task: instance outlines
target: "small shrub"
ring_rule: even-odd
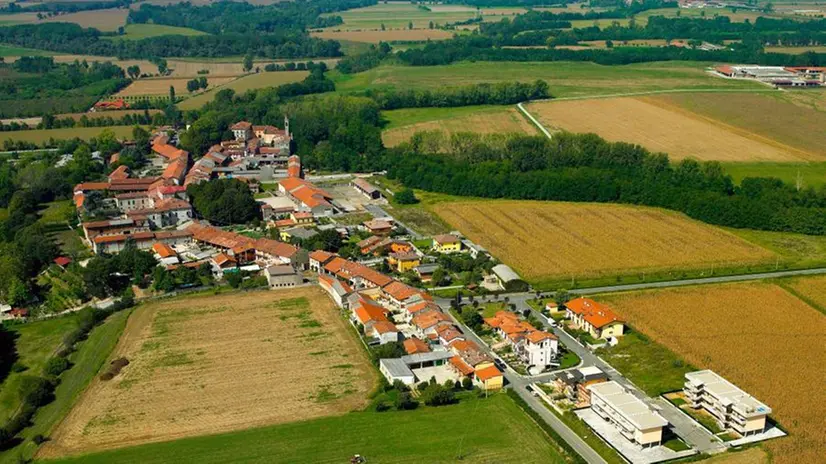
[[[12,372],[17,373],[23,372],[27,370],[29,368],[22,363],[18,361],[17,361],[12,365],[11,370]]]
[[[127,366],[129,363],[128,358],[122,357],[112,361],[109,366],[106,372],[100,375],[100,379],[103,381],[108,381],[112,379],[119,374],[123,367]]]
[[[50,377],[56,378],[63,372],[70,367],[70,363],[66,358],[62,357],[53,357],[48,360],[44,369],[44,374]]]
[[[36,444],[39,445],[49,440],[41,434],[37,434],[32,437],[32,441]]]
[[[379,401],[375,406],[375,411],[378,412],[384,412],[390,409],[390,405],[387,402],[383,401]]]

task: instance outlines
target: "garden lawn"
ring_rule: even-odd
[[[254,429],[219,435],[204,436],[110,451],[52,462],[103,463],[113,462],[150,464],[168,462],[172,455],[178,463],[269,462],[346,462],[353,454],[362,454],[370,463],[441,462],[455,462],[542,463],[564,462],[564,458],[545,434],[506,396],[501,394],[485,399],[467,399],[457,405],[441,407],[421,407],[415,411],[356,412],[339,416]]]

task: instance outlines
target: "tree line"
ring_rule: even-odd
[[[593,134],[559,133],[552,140],[539,136],[514,135],[504,142],[504,149],[489,146],[480,136],[465,134],[465,143],[442,147],[442,156],[433,156],[416,145],[406,144],[387,152],[382,166],[388,170],[388,176],[414,188],[462,196],[568,201],[624,203],[660,207],[680,211],[693,218],[712,224],[734,227],[821,235],[826,234],[826,188],[799,190],[775,178],[746,178],[737,187],[718,162],[700,162],[689,159],[672,164],[664,153],[652,153],[640,146],[621,142],[611,143]]]
[[[376,101],[381,110],[390,110],[402,108],[441,107],[453,107],[477,105],[508,105],[530,100],[551,98],[548,83],[542,80],[537,80],[531,83],[513,82],[485,83],[455,87],[416,90],[412,89],[404,90],[367,90],[366,95]]]
[[[480,36],[464,36],[437,43],[431,43],[420,49],[410,49],[394,55],[402,62],[414,66],[428,66],[445,65],[464,60],[489,61],[547,62],[554,61],[584,61],[607,65],[616,65],[660,61],[740,62],[780,66],[819,66],[826,65],[826,54],[810,52],[799,55],[763,52],[762,47],[758,48],[747,46],[715,51],[673,47],[623,47],[611,49],[589,49],[585,50],[521,48],[496,48],[492,39]]]
[[[110,40],[97,29],[84,29],[76,24],[64,23],[45,23],[0,27],[0,42],[22,47],[76,54],[104,56],[115,56],[122,59],[147,59],[170,56],[183,57],[216,57],[244,55],[249,52],[261,58],[292,58],[335,57],[341,55],[340,44],[335,41],[312,38],[305,32],[286,31],[279,34],[245,34],[231,33],[216,35],[185,36],[181,35],[169,35],[150,37],[138,40]]]

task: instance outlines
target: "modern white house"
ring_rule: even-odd
[[[591,408],[596,414],[616,427],[623,437],[643,448],[647,448],[660,445],[662,441],[663,428],[669,423],[657,413],[652,411],[644,402],[627,392],[621,385],[614,381],[592,384],[586,388],[591,392]]]
[[[744,436],[761,433],[766,429],[767,416],[772,412],[771,408],[756,399],[709,369],[685,374],[684,393],[693,408],[703,408],[713,416],[721,428],[732,430]]]
[[[538,330],[529,333],[518,343],[514,347],[515,352],[520,356],[527,365],[532,366],[544,367],[549,366],[556,357],[558,353],[558,340],[556,336],[547,332]]]

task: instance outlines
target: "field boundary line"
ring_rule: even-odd
[[[529,100],[528,103],[580,100],[591,99],[624,97],[664,94],[677,93],[763,93],[776,92],[779,90],[771,89],[730,89],[708,88],[698,88],[696,89],[670,89],[646,91],[622,93],[576,96]]]
[[[553,137],[551,133],[529,112],[524,108],[523,103],[517,103],[517,108],[549,139],[552,139]]]

